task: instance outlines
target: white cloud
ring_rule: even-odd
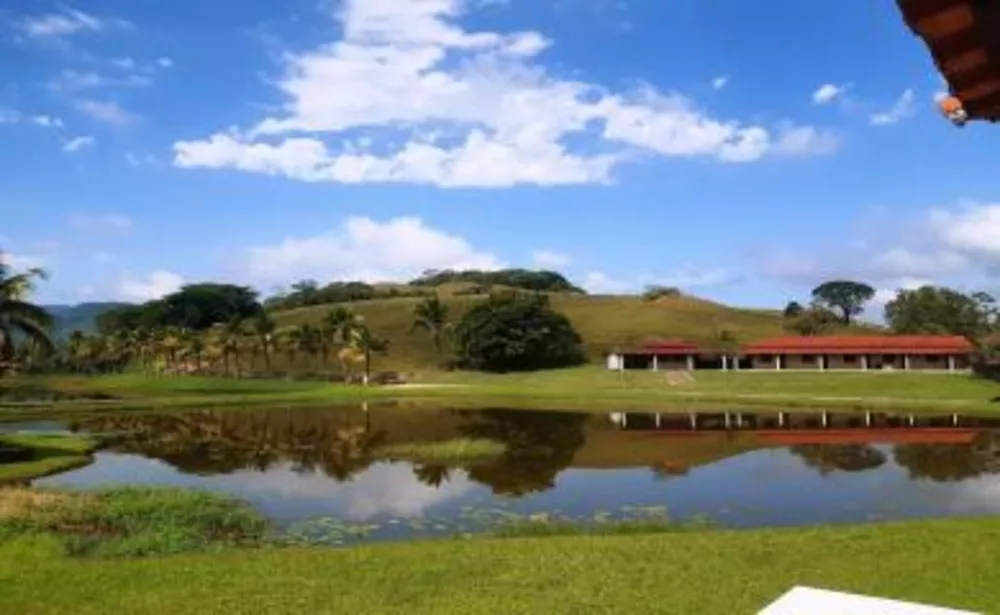
[[[728,84],[729,80],[729,76],[720,76],[713,79],[711,83],[713,89],[720,90]]]
[[[160,298],[176,291],[184,284],[184,279],[178,274],[162,270],[152,272],[143,278],[123,280],[120,284],[117,292],[122,299],[132,301],[147,301]]]
[[[32,115],[26,115],[17,110],[13,109],[0,107],[0,124],[29,123],[46,128],[62,128],[64,124],[60,118],[53,116],[44,114]]]
[[[96,142],[95,138],[91,136],[80,136],[71,139],[65,142],[62,147],[62,151],[68,153],[75,153],[87,148],[93,147]]]
[[[871,302],[873,305],[868,307],[868,311],[881,311],[887,303],[894,300],[898,294],[900,290],[914,290],[929,285],[933,285],[934,281],[930,279],[903,277],[894,281],[890,281],[881,288],[877,289],[875,294]]]
[[[913,89],[906,89],[889,110],[871,115],[870,119],[870,123],[875,126],[891,125],[916,114],[914,102],[915,97]]]
[[[117,18],[102,18],[68,7],[61,7],[59,11],[48,14],[26,17],[19,24],[19,30],[31,38],[42,39],[53,39],[86,32],[95,33],[115,29],[127,29],[134,26],[129,21]]]
[[[126,162],[131,166],[136,167],[140,166],[144,164],[149,165],[157,163],[157,158],[151,154],[141,157],[133,152],[126,152],[125,157]]]
[[[121,126],[130,124],[138,120],[139,117],[127,111],[117,103],[112,101],[80,100],[75,103],[75,107],[81,112],[96,120],[107,123]]]
[[[781,127],[779,131],[779,136],[774,146],[775,151],[779,153],[794,156],[824,155],[832,153],[839,148],[842,139],[834,133],[811,126],[794,126],[789,124]]]
[[[255,247],[245,251],[240,268],[255,283],[286,282],[290,279],[309,278],[320,280],[402,281],[414,278],[429,269],[475,269],[488,270],[501,268],[504,264],[492,254],[476,250],[462,238],[428,226],[419,218],[405,217],[379,222],[366,217],[351,217],[330,232],[316,236],[288,238],[276,245]]]
[[[173,66],[175,62],[171,58],[167,57],[159,57],[156,62],[159,67],[164,68],[169,68]]]
[[[0,250],[0,263],[16,271],[20,271],[33,268],[39,268],[45,266],[46,260],[42,257],[37,255],[17,254],[10,253]]]
[[[822,85],[812,93],[812,101],[816,104],[822,105],[827,104],[839,97],[843,96],[846,90],[846,86],[844,86],[827,83]]]
[[[38,126],[50,128],[62,128],[64,125],[62,120],[57,117],[46,115],[36,115],[31,118],[31,121]]]
[[[592,294],[620,294],[628,292],[632,289],[631,285],[621,280],[613,278],[601,271],[591,271],[585,277],[581,285],[583,289]]]
[[[130,57],[124,57],[112,60],[112,64],[116,67],[125,70],[131,70],[135,69],[137,65],[135,60]]]
[[[69,222],[74,226],[81,229],[91,231],[101,230],[126,231],[133,229],[133,224],[132,220],[124,216],[117,214],[103,214],[99,215],[79,214],[74,214],[69,217]]]
[[[546,269],[556,269],[568,265],[571,261],[569,256],[558,251],[544,250],[537,250],[532,253],[532,262],[535,267]]]
[[[501,187],[524,183],[551,185],[608,182],[615,167],[644,153],[678,157],[702,156],[728,162],[750,162],[767,154],[773,143],[767,128],[714,119],[676,92],[662,92],[648,86],[632,92],[613,93],[597,85],[562,79],[549,73],[537,60],[551,42],[536,32],[469,32],[456,23],[467,3],[456,0],[347,0],[338,16],[343,25],[344,39],[301,53],[288,53],[285,73],[276,83],[287,99],[281,114],[263,120],[250,130],[221,132],[204,139],[174,143],[175,165],[182,167],[228,168],[284,176],[303,181],[424,183],[445,186]],[[371,134],[396,137],[395,146],[360,138]],[[569,138],[590,144],[568,146]],[[351,96],[331,96],[329,92],[351,92]]]
[[[942,241],[948,247],[994,266],[1000,265],[1000,202],[975,205],[965,205],[956,211],[943,209],[933,211],[931,215],[931,223]]]
[[[153,84],[152,79],[146,75],[135,73],[129,74],[122,77],[109,77],[92,71],[82,72],[68,69],[62,71],[47,84],[49,88],[58,91],[71,93],[82,90],[111,87],[146,86]],[[102,105],[115,104],[113,103],[97,103]]]

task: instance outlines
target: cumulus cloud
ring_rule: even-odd
[[[815,104],[822,105],[832,102],[839,97],[843,96],[846,90],[846,86],[837,85],[828,83],[822,85],[812,93],[812,100]]]
[[[287,54],[285,72],[276,82],[286,100],[281,113],[245,130],[233,130],[174,144],[174,163],[180,167],[227,168],[289,177],[301,181],[425,183],[441,186],[503,187],[524,183],[550,185],[609,182],[614,167],[642,155],[713,158],[727,162],[750,162],[766,155],[775,143],[766,127],[712,118],[680,94],[644,87],[632,92],[611,92],[601,86],[559,78],[546,70],[538,59],[552,43],[538,32],[470,32],[457,23],[469,3],[458,0],[346,0],[338,14],[344,38],[304,52]],[[395,145],[365,137],[393,135]],[[351,92],[351,96],[331,96],[329,92]]]
[[[890,109],[882,112],[876,113],[870,116],[870,123],[874,126],[882,126],[895,124],[904,119],[910,118],[915,115],[916,111],[914,103],[915,95],[913,89],[908,89],[903,92]]]
[[[62,147],[62,151],[68,153],[75,153],[94,146],[96,142],[95,138],[91,136],[80,136],[71,139],[65,142]]]
[[[626,282],[622,280],[614,278],[601,271],[592,271],[587,273],[581,285],[583,289],[592,294],[621,294],[629,292],[634,289]]]
[[[572,261],[568,255],[555,251],[542,249],[532,252],[532,264],[536,267],[546,269],[557,269],[567,265]]]
[[[44,114],[39,114],[35,115],[25,114],[15,109],[6,108],[0,107],[0,124],[11,124],[26,123],[45,128],[62,128],[64,125],[63,120],[55,116]]]
[[[122,126],[131,124],[138,120],[138,116],[129,112],[116,102],[110,101],[88,100],[80,100],[75,103],[76,109],[95,120],[113,125]]]
[[[47,39],[58,38],[81,33],[95,33],[114,29],[131,28],[132,24],[126,20],[115,18],[103,18],[67,7],[63,7],[58,11],[47,14],[26,17],[19,22],[19,30],[29,37],[39,39]]]
[[[873,237],[846,250],[845,244],[813,245],[806,249],[761,250],[751,256],[761,274],[781,281],[808,287],[826,279],[848,277],[866,281],[879,290],[881,298],[896,296],[894,291],[934,283],[969,289],[988,287],[1000,279],[1000,203],[964,203],[956,206],[928,209],[913,219],[895,218],[892,222],[872,225],[879,229]]]
[[[839,148],[841,140],[837,134],[811,126],[795,126],[788,123],[779,127],[779,136],[773,147],[777,153],[793,156],[810,156],[830,154]]]
[[[729,80],[729,76],[720,76],[713,79],[711,83],[713,89],[720,90],[728,84]]]
[[[175,273],[163,270],[158,270],[140,278],[123,280],[118,286],[118,295],[124,300],[142,302],[160,298],[176,291],[185,283],[183,277]]]
[[[288,238],[275,245],[252,247],[242,257],[239,269],[255,283],[285,283],[291,279],[310,278],[320,280],[402,281],[414,278],[429,269],[472,269],[491,270],[503,267],[504,263],[490,253],[477,250],[463,238],[429,226],[417,217],[402,217],[380,222],[367,217],[352,217],[329,232],[313,236]]]

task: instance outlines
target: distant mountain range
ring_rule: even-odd
[[[86,332],[93,332],[96,328],[96,320],[99,315],[109,310],[129,304],[120,302],[94,302],[74,305],[47,305],[41,306],[54,316],[56,320],[54,333],[57,338],[63,338],[69,335],[73,330],[80,330]]]

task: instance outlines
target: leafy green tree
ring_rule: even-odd
[[[864,304],[874,298],[875,290],[867,284],[852,281],[840,280],[826,282],[813,289],[812,294],[814,300],[834,311],[839,313],[843,323],[849,325],[853,317],[859,315],[863,310]]]
[[[783,317],[787,319],[798,317],[805,309],[799,302],[795,301],[790,301],[786,306],[783,311]]]
[[[995,310],[992,298],[984,293],[969,295],[944,287],[925,286],[914,290],[901,290],[896,297],[885,306],[885,320],[894,332],[905,334],[944,334],[961,335],[973,341],[979,340],[990,333],[996,326]]]
[[[54,349],[54,343],[49,333],[54,320],[46,310],[30,302],[29,298],[34,290],[36,279],[44,279],[45,275],[43,270],[35,268],[15,274],[0,257],[0,374],[4,373],[3,364],[12,362],[16,352],[16,347],[19,340],[24,340],[43,353],[51,353]]]
[[[449,328],[449,308],[438,296],[434,295],[417,304],[414,309],[413,322],[410,331],[421,329],[430,334],[436,349],[439,355],[442,349],[442,338]]]
[[[488,299],[475,305],[464,314],[456,328],[455,335],[456,353],[461,363],[472,369],[500,372],[513,371],[526,371],[575,365],[584,362],[580,338],[567,317],[552,310],[547,296],[541,295],[524,296],[514,293],[492,294]]]
[[[316,327],[309,324],[304,324],[292,328],[289,333],[289,340],[296,351],[303,352],[315,360],[322,346],[322,332]]]
[[[819,304],[815,304],[803,310],[793,317],[785,319],[785,327],[789,330],[803,336],[816,336],[827,332],[836,326],[840,321],[837,315],[825,307]]]
[[[353,328],[358,324],[358,316],[348,309],[342,306],[338,306],[327,313],[324,317],[321,324],[322,351],[324,364],[327,360],[330,347],[339,344],[350,344]]]

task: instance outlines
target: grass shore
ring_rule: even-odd
[[[996,612],[1000,592],[995,563],[1000,544],[1000,519],[893,523],[876,525],[749,531],[705,531],[656,534],[457,540],[376,545],[347,549],[305,548],[234,549],[210,554],[184,554],[166,557],[85,559],[66,557],[62,544],[49,535],[25,535],[0,543],[0,612],[42,614],[71,613],[332,613],[470,615],[493,613],[753,613],[798,584],[986,612]]]
[[[87,436],[19,433],[17,434],[0,434],[0,445],[11,445],[28,450],[31,456],[29,460],[12,463],[0,463],[0,484],[27,480],[65,471],[86,465],[92,460],[90,455],[98,446],[98,441]]]
[[[459,372],[432,372],[417,374],[414,385],[398,387],[366,387],[327,383],[187,377],[161,378],[138,375],[83,377],[50,376],[20,379],[20,385],[59,393],[53,401],[0,401],[0,420],[107,409],[210,408],[264,406],[319,405],[397,399],[423,400],[460,405],[553,408],[604,411],[611,409],[727,409],[780,408],[986,413],[1000,412],[1000,385],[965,373],[757,372],[694,372],[692,383],[669,385],[663,372],[613,372],[594,366],[523,374],[494,375]]]

